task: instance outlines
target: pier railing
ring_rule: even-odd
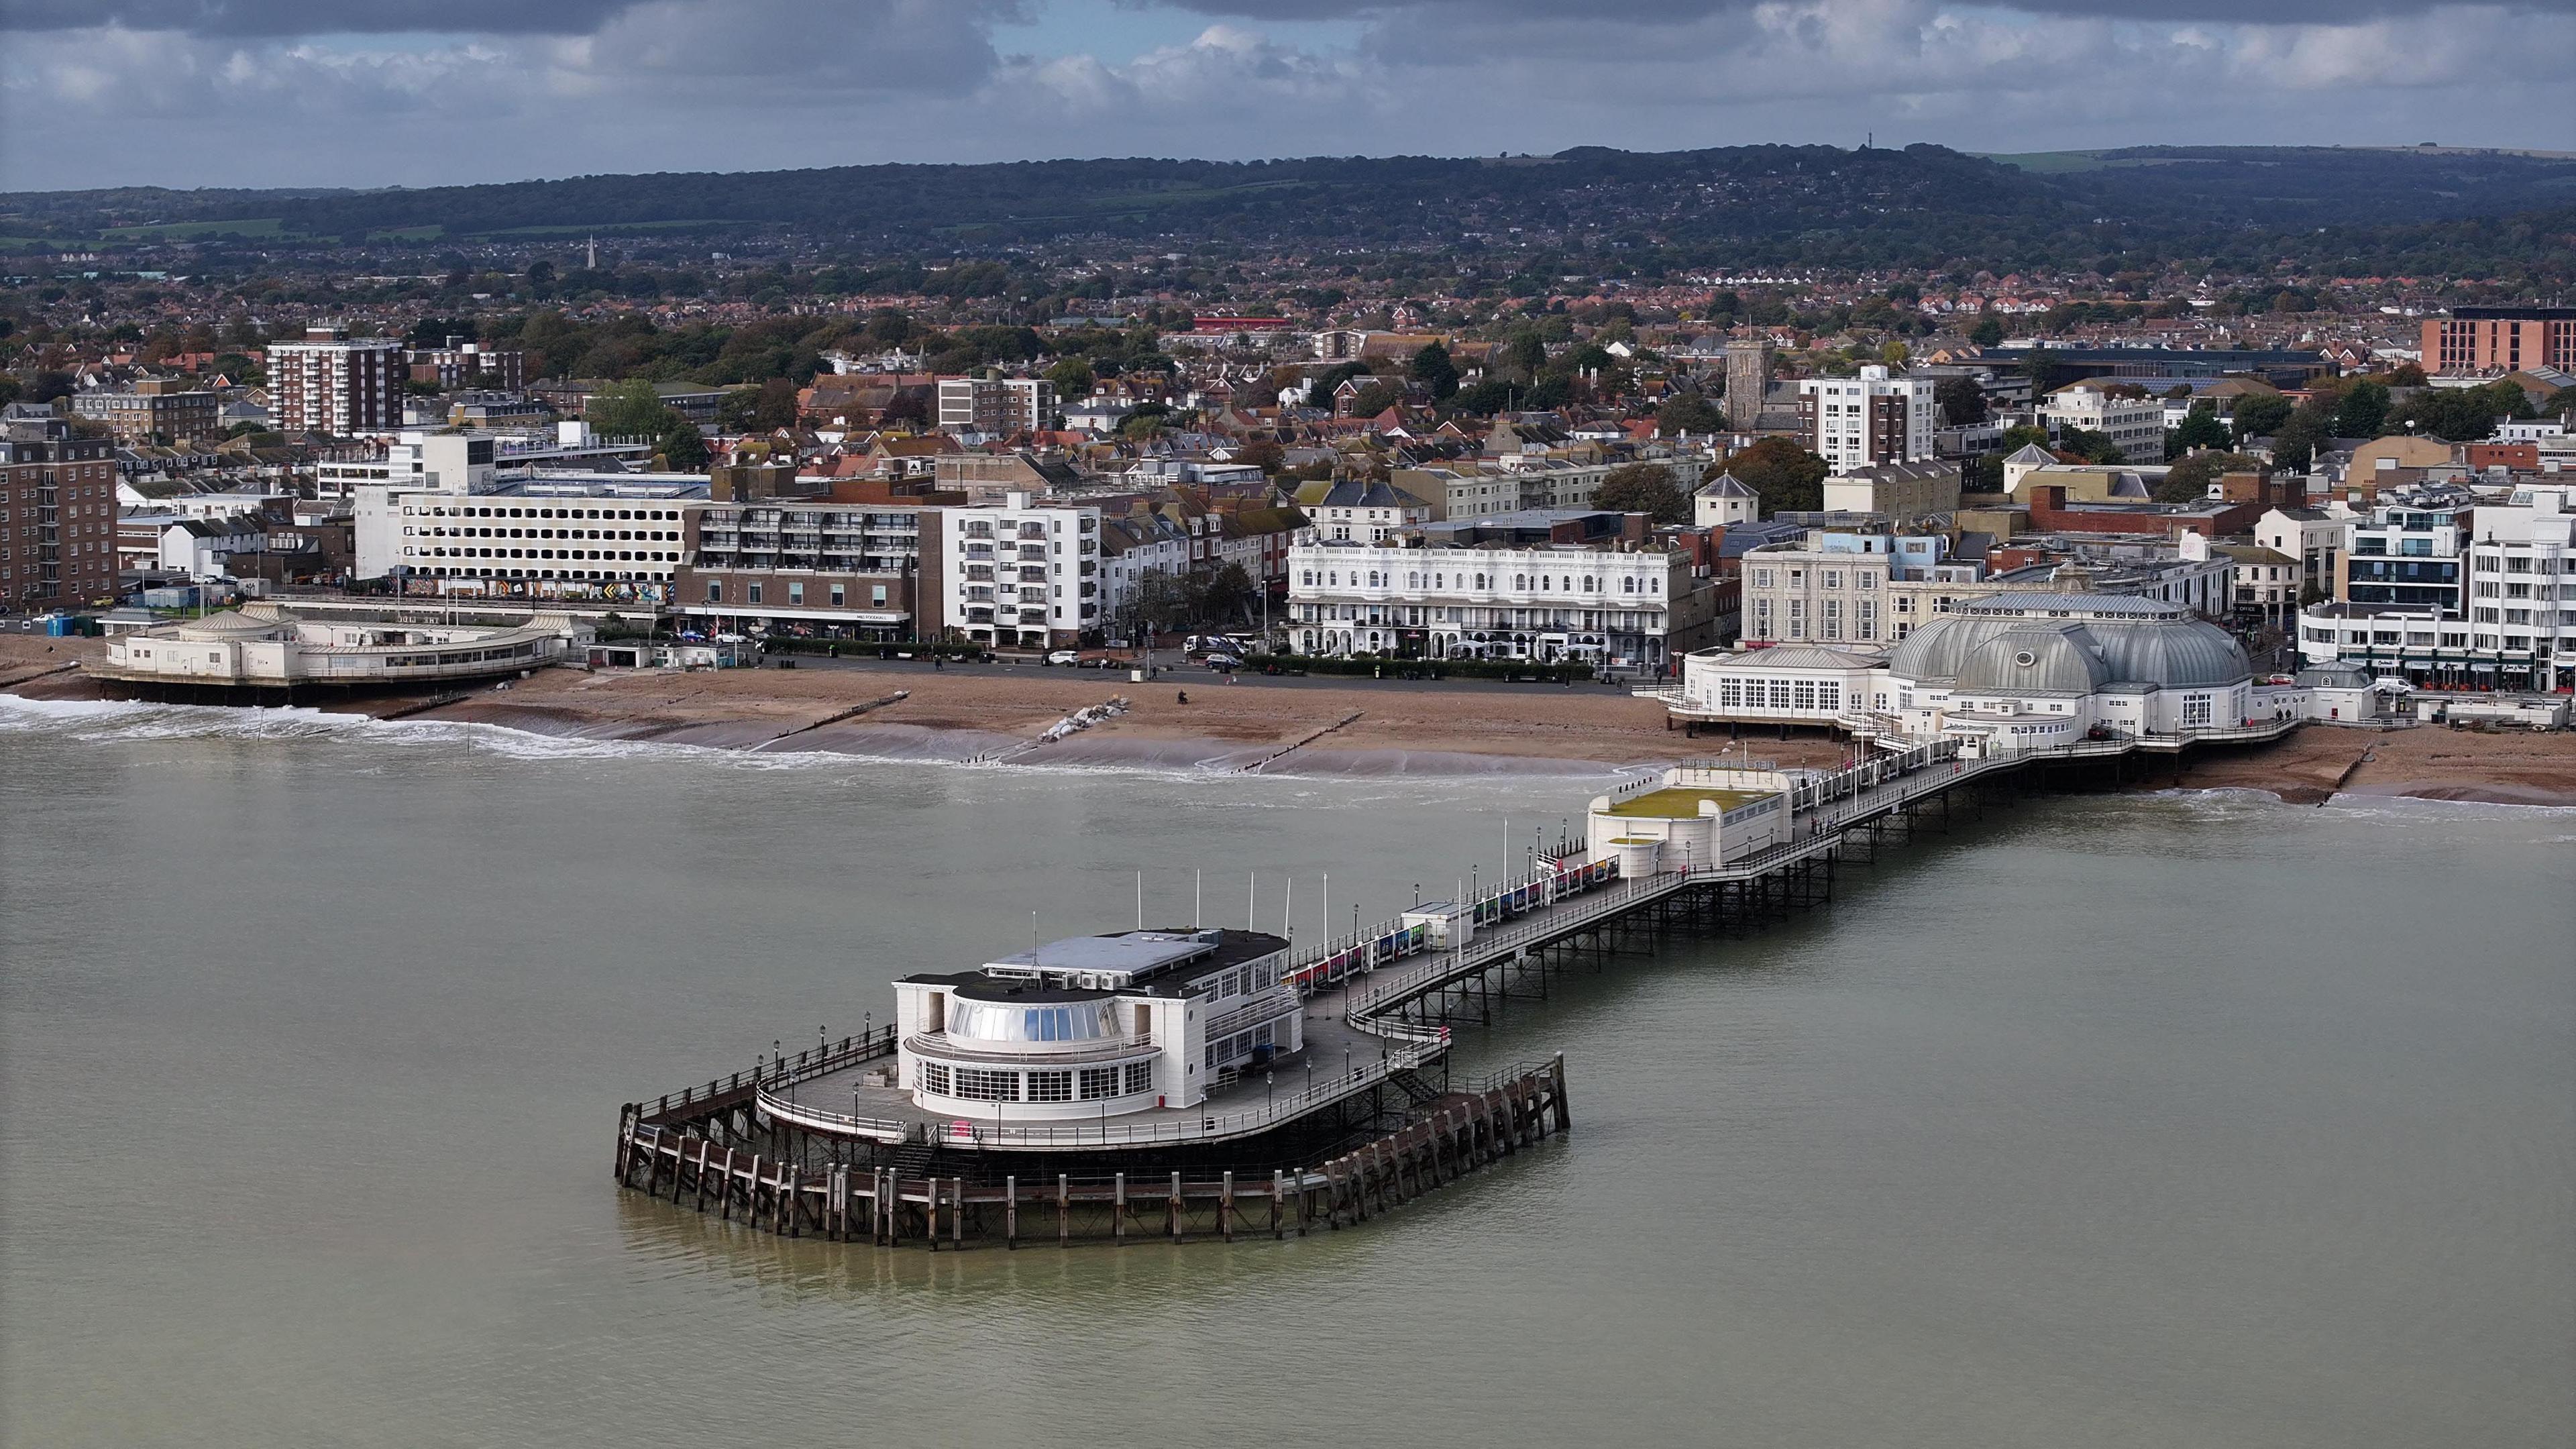
[[[764,1116],[817,1131],[896,1143],[912,1141],[957,1147],[1002,1150],[1089,1150],[1097,1148],[1175,1146],[1258,1135],[1378,1085],[1397,1072],[1418,1069],[1446,1051],[1449,1037],[1445,1028],[1407,1028],[1405,1042],[1386,1048],[1376,1062],[1357,1062],[1345,1071],[1313,1074],[1310,1082],[1266,1099],[1261,1105],[1225,1112],[1160,1114],[1148,1121],[1108,1118],[1028,1124],[1003,1124],[968,1118],[936,1123],[877,1118],[836,1111],[792,1100],[785,1083],[763,1084],[756,1100]]]
[[[765,1084],[780,1085],[838,1071],[867,1060],[895,1053],[898,1043],[897,1027],[892,1023],[793,1055],[764,1060],[753,1068],[659,1099],[641,1109],[641,1121],[649,1124],[673,1118],[703,1115],[712,1104],[746,1100]]]

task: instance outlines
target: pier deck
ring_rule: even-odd
[[[1397,1046],[1346,1019],[1347,992],[1336,991],[1309,997],[1304,1008],[1304,1048],[1276,1058],[1268,1069],[1248,1068],[1209,1091],[1201,1103],[1039,1125],[1002,1124],[923,1110],[900,1086],[870,1084],[865,1078],[891,1064],[890,1056],[864,1060],[761,1087],[759,1101],[763,1113],[821,1135],[886,1143],[919,1142],[958,1148],[1042,1152],[1094,1152],[1106,1147],[1155,1147],[1222,1141],[1259,1135],[1369,1092],[1396,1071],[1416,1069],[1438,1055],[1407,1044]]]
[[[1201,1104],[1044,1124],[999,1124],[922,1111],[902,1088],[867,1080],[892,1064],[898,1044],[889,1026],[651,1102],[629,1104],[621,1118],[616,1172],[625,1185],[733,1215],[782,1233],[931,1243],[1054,1237],[1152,1234],[1286,1232],[1357,1221],[1568,1126],[1562,1057],[1452,1093],[1446,1064],[1452,1019],[1492,1021],[1496,1003],[1545,992],[1549,973],[1608,961],[1633,932],[1734,930],[1830,900],[1837,858],[1873,846],[1886,831],[1947,822],[1953,796],[1992,780],[2188,744],[2261,742],[2295,726],[2287,722],[2202,732],[2183,742],[2114,740],[1982,757],[1960,755],[1955,741],[1880,742],[1881,753],[1790,789],[1790,838],[1749,855],[1631,879],[1601,878],[1602,863],[1548,861],[1528,878],[1476,893],[1459,946],[1425,950],[1425,928],[1394,920],[1296,954],[1288,979],[1306,985],[1303,1050],[1220,1084]],[[1641,808],[1682,808],[1640,793]],[[1054,1227],[1024,1228],[1024,1212]]]

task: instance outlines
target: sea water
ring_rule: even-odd
[[[1047,937],[1129,926],[1141,871],[1147,918],[1323,932],[1524,864],[1609,777],[1261,779],[1185,770],[1021,770],[590,742],[317,714],[0,703],[0,1441],[25,1445],[1324,1442],[1832,1445],[2565,1445],[2576,1432],[2576,906],[2576,813],[2394,800],[2293,808],[2257,794],[2059,797],[1999,809],[1844,872],[1832,905],[1752,937],[1689,941],[1565,978],[1493,1029],[1461,1028],[1462,1066],[1566,1052],[1574,1131],[1363,1227],[1299,1240],[931,1254],[771,1237],[614,1187],[616,1108],[886,1018],[893,975],[968,966]]]

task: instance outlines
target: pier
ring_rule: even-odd
[[[1295,1234],[1353,1225],[1572,1127],[1562,1055],[1461,1084],[1448,1071],[1457,1026],[1490,1023],[1512,1002],[1545,1002],[1551,975],[1604,966],[1671,932],[1701,936],[1750,928],[1830,902],[1842,862],[1875,859],[1881,849],[2060,770],[2116,768],[2140,743],[2113,739],[1984,756],[1954,740],[1893,740],[1841,771],[1803,773],[1769,800],[1730,807],[1744,763],[1698,762],[1624,785],[1595,806],[1710,824],[1715,855],[1623,875],[1630,852],[1585,850],[1569,839],[1527,874],[1297,952],[1276,989],[1298,994],[1305,1046],[1293,1059],[1222,1072],[1202,1102],[1034,1123],[959,1118],[919,1107],[894,1070],[903,1039],[892,1024],[621,1110],[614,1171],[622,1186],[784,1234],[933,1246]],[[2206,731],[2193,743],[2259,743],[2290,724]],[[1769,816],[1740,851],[1713,827],[1722,818]]]

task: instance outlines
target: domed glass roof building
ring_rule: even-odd
[[[2011,592],[1961,600],[1879,657],[1799,646],[1741,652],[1703,651],[1686,660],[1682,700],[1701,717],[1819,723],[1922,737],[1948,735],[1977,739],[1986,750],[2051,748],[2090,738],[2170,739],[2246,725],[2256,712],[2253,664],[2232,635],[2179,605],[2110,594]]]
[[[2051,692],[2089,693],[2113,682],[2171,688],[2222,688],[2248,682],[2254,673],[2248,656],[2228,632],[2173,604],[2111,596],[2072,594],[2005,593],[1960,602],[1953,612],[1922,625],[1888,654],[1887,667],[1893,676],[1922,685],[1978,690],[2018,687],[2037,691],[2043,665]],[[2000,650],[1991,646],[2008,635],[2017,642]],[[2015,662],[2022,652],[2035,655],[2028,663]]]

